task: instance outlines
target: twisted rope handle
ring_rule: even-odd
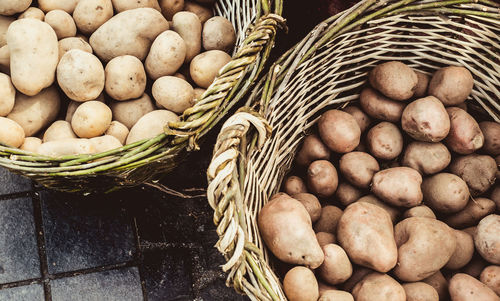
[[[217,249],[225,256],[227,263],[222,266],[224,272],[230,271],[226,282],[233,286],[238,292],[247,294],[252,300],[280,300],[273,288],[280,285],[269,276],[272,272],[258,247],[248,240],[247,235],[248,230],[245,220],[247,208],[243,199],[243,183],[245,176],[241,173],[244,169],[247,135],[251,125],[257,130],[256,142],[259,149],[271,135],[271,129],[266,120],[257,113],[248,108],[242,108],[225,122],[218,137],[211,163],[207,171],[208,182],[207,199],[214,212],[214,222],[217,226],[217,232],[220,238],[216,244]],[[250,281],[246,280],[245,275],[250,276]],[[268,292],[268,296],[263,294],[264,290]]]
[[[179,136],[173,139],[172,144],[176,145],[189,140],[188,149],[198,149],[197,141],[199,137],[211,128],[216,121],[222,117],[220,111],[227,111],[234,103],[240,99],[254,81],[262,69],[272,47],[278,28],[285,29],[285,19],[276,14],[268,14],[259,18],[255,25],[249,28],[249,33],[230,62],[223,67],[214,81],[207,89],[193,107],[186,109],[181,117],[181,122],[169,122],[165,129],[166,135],[174,135]],[[245,81],[245,76],[248,72],[248,67],[254,64],[258,65]],[[242,84],[247,86],[236,94],[236,88]]]

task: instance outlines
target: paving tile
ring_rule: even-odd
[[[197,301],[210,301],[214,300],[221,301],[244,301],[251,300],[247,297],[239,294],[235,292],[233,288],[228,288],[225,284],[225,280],[221,279],[217,279],[208,285],[199,292],[194,300]]]
[[[32,189],[31,180],[25,177],[15,174],[4,168],[0,166],[0,183],[3,183],[0,186],[0,195],[29,191]]]
[[[40,271],[39,258],[33,214],[33,206],[31,198],[19,198],[15,199],[5,200],[0,201],[0,283],[6,283],[36,278],[41,276]]]
[[[93,273],[58,279],[51,281],[51,292],[53,301],[100,301],[104,300],[109,301],[121,301],[125,300],[130,301],[143,300],[143,295],[140,282],[139,273],[137,267],[131,267],[114,270]]]
[[[43,288],[41,284],[33,284],[29,285],[4,289],[0,291],[0,300],[17,301],[41,301],[45,300]]]
[[[51,274],[120,263],[132,260],[136,250],[131,220],[120,201],[106,195],[83,197],[71,194],[43,191],[41,194],[42,202],[43,224],[45,237],[48,269]]]
[[[188,268],[189,262],[189,250],[177,249],[173,250],[150,250],[143,253],[144,260],[143,267],[143,280],[145,284],[148,300],[153,301],[184,300],[192,300],[191,283],[192,283]]]

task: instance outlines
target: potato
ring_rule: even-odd
[[[450,130],[450,122],[448,114],[442,103],[436,98],[432,96],[418,99],[408,104],[405,108],[402,115],[401,122],[403,130],[411,137],[416,140],[426,142],[438,142],[444,139],[448,134]]]
[[[319,138],[316,134],[312,134],[305,137],[301,147],[296,156],[295,159],[298,164],[302,166],[306,166],[310,165],[313,161],[318,160],[329,160],[330,156],[330,150],[326,146]]]
[[[296,176],[290,176],[285,179],[283,186],[285,192],[289,195],[293,195],[301,193],[305,193],[308,191],[304,182],[300,177]]]
[[[184,62],[186,55],[186,44],[179,34],[174,31],[168,30],[157,36],[152,45],[145,62],[145,67],[148,74],[151,79],[155,80],[163,76],[174,75]]]
[[[352,266],[346,253],[339,245],[333,244],[326,244],[322,248],[324,255],[324,260],[322,265],[318,269],[318,273],[321,278],[328,283],[334,285],[339,284],[344,282],[351,277],[352,273]]]
[[[115,102],[111,102],[110,105],[113,114],[113,118],[123,124],[130,130],[136,122],[143,116],[155,109],[150,97],[146,94],[143,94],[141,97],[134,100]]]
[[[67,108],[65,119],[65,121],[71,122],[74,113],[78,107],[78,106],[82,104],[82,102],[72,101],[70,101]],[[104,94],[101,93],[98,98],[95,99],[96,101],[105,102]]]
[[[314,195],[307,193],[299,193],[295,194],[292,194],[292,197],[302,203],[308,212],[311,218],[312,223],[314,223],[320,218],[321,212],[321,205],[319,201]]]
[[[331,150],[340,153],[345,153],[350,152],[359,145],[360,141],[361,131],[359,126],[354,117],[348,113],[338,110],[329,110],[322,114],[318,122],[319,133],[322,140]]]
[[[162,32],[169,29],[168,21],[162,15],[159,11],[151,8],[137,8],[122,12],[114,16],[99,27],[90,37],[89,42],[97,56],[106,62],[117,56],[126,55],[133,55],[140,59],[141,61],[145,59],[147,54],[154,39]]]
[[[62,120],[58,120],[50,125],[45,132],[43,136],[43,143],[51,141],[61,140],[71,138],[77,138],[69,122]]]
[[[29,96],[33,96],[39,93],[43,89],[49,87],[54,81],[56,68],[58,61],[58,50],[57,37],[53,29],[47,23],[34,19],[22,19],[12,22],[7,31],[6,38],[10,54],[10,72],[12,83],[20,92]]]
[[[499,301],[500,297],[495,294],[492,290],[478,280],[466,274],[461,273],[457,273],[450,279],[449,286],[449,290],[452,301],[476,301],[478,300]]]
[[[98,101],[88,101],[78,106],[71,120],[71,125],[76,135],[81,138],[91,138],[99,136],[105,133],[105,132],[110,126],[112,118],[112,110],[105,104]]]
[[[500,166],[500,155],[499,155],[495,157],[495,159],[497,166]],[[500,168],[499,168],[496,173],[496,178],[500,179]]]
[[[143,95],[146,87],[146,73],[142,62],[134,56],[128,55],[118,56],[110,60],[106,66],[105,71],[105,90],[108,95],[116,100],[128,100],[140,97]]]
[[[26,136],[32,136],[55,120],[59,111],[60,103],[59,93],[55,86],[52,86],[43,90],[35,96],[29,96],[19,93],[16,94],[15,104],[13,110],[6,117],[18,123],[24,130]]]
[[[383,121],[385,122],[381,122],[370,129],[367,134],[366,139],[367,146],[371,154],[377,158],[384,160],[391,160],[396,158],[402,152],[403,146],[403,137],[398,127],[391,123]]]
[[[74,10],[78,2],[84,0],[38,0],[38,7],[44,12],[48,12],[52,10],[58,10],[56,9],[62,10],[70,14],[73,13]]]
[[[13,85],[9,76],[0,72],[0,117],[4,117],[8,115],[12,110],[14,106],[16,91]]]
[[[78,0],[78,3],[75,8],[73,13],[73,17],[77,27],[79,31],[80,31],[86,35],[90,35],[95,32],[98,28],[113,17],[113,8],[111,0]]]
[[[405,291],[406,297],[406,301],[439,301],[439,296],[436,290],[430,285],[423,282],[414,282],[412,283],[406,283],[402,285]]]
[[[201,47],[201,43],[202,25],[197,15],[193,13],[185,11],[182,11],[175,14],[172,19],[173,25],[173,30],[179,34],[185,42],[186,46],[186,51],[185,62],[191,62],[191,60],[200,53]],[[219,62],[211,61],[211,59],[216,57],[210,56],[209,60],[214,64],[218,66],[217,70],[225,64],[219,65]],[[204,86],[197,83],[197,84],[202,87],[207,89],[208,85]],[[193,76],[193,71],[191,71],[191,75]]]
[[[485,155],[481,155],[471,154],[473,155],[462,156],[455,158],[450,165],[450,169],[451,173],[455,174],[462,178],[467,184],[472,196],[477,196],[487,191],[494,183],[497,170],[497,165],[495,161],[492,157]]]
[[[258,226],[263,239],[267,246],[276,257],[284,262],[294,264],[304,265],[312,269],[319,267],[323,262],[324,256],[315,236],[310,218],[308,212],[300,202],[288,196],[284,195],[272,200],[265,204],[258,215]]]
[[[402,101],[406,100],[413,96],[417,87],[418,79],[417,75],[411,68],[400,62],[396,61],[390,61],[376,66],[369,74],[369,81],[372,87],[373,87],[379,91],[385,96],[395,100]]]
[[[484,142],[482,150],[489,155],[494,156],[500,155],[500,124],[495,122],[485,121],[478,124],[484,136]]]
[[[339,201],[342,205],[346,206],[356,201],[365,194],[363,191],[351,185],[346,182],[341,182],[338,186],[334,196],[335,199]]]
[[[314,227],[315,232],[325,232],[335,234],[337,229],[338,222],[343,213],[341,209],[335,206],[330,205],[326,205],[321,209],[320,217],[315,224]]]
[[[407,145],[401,162],[403,166],[411,167],[424,175],[434,174],[443,170],[451,163],[451,154],[444,144],[438,142],[434,143],[414,141]]]
[[[1,16],[0,14],[0,47],[2,47],[6,45],[7,43],[6,39],[6,35],[8,28],[12,22],[13,22],[17,19],[11,17]]]
[[[436,216],[432,210],[428,207],[424,205],[420,205],[409,209],[404,212],[403,217],[403,218],[416,217],[424,217],[436,219]]]
[[[37,152],[38,148],[42,143],[42,141],[40,138],[34,137],[25,137],[25,138],[22,145],[19,148],[22,150],[32,152],[34,153]]]
[[[487,286],[492,290],[498,295],[500,296],[500,266],[494,265],[493,265],[486,267],[481,273],[480,277],[480,281]]]
[[[232,24],[229,20],[223,17],[219,16],[215,16],[206,21],[203,26],[202,35],[202,45],[205,50],[221,50],[226,52],[230,52],[234,48],[236,40],[236,34]]]
[[[58,39],[61,39],[69,37],[74,37],[77,31],[75,23],[71,15],[66,12],[62,10],[52,10],[47,13],[44,18],[44,21],[51,26],[54,30],[56,34]]]
[[[319,294],[321,295],[322,294],[326,291],[329,290],[336,290],[337,288],[335,286],[327,284],[322,282],[317,279],[318,281]]]
[[[184,10],[193,13],[197,15],[202,25],[209,19],[214,16],[213,15],[213,11],[210,9],[197,3],[190,1],[185,1],[184,6]]]
[[[317,232],[316,235],[317,240],[320,247],[322,247],[328,244],[334,244],[336,243],[336,239],[334,234],[327,232]]]
[[[429,94],[438,98],[446,106],[453,106],[464,102],[471,92],[474,84],[472,75],[465,67],[449,66],[440,69],[434,73],[429,83],[428,92]]]
[[[349,293],[344,291],[338,290],[327,290],[320,294],[318,301],[354,301],[354,300],[353,296]]]
[[[349,182],[357,187],[362,188],[368,188],[372,180],[374,174],[380,170],[378,162],[370,154],[362,152],[351,152],[343,155],[340,159],[339,164],[339,168],[341,173]]]
[[[481,273],[485,267],[486,268],[489,264],[486,260],[485,260],[476,252],[475,252],[472,259],[466,266],[461,269],[461,273],[462,272],[471,276],[475,278],[479,278]]]
[[[52,157],[59,157],[72,155],[91,154],[95,153],[95,149],[89,139],[81,138],[67,138],[69,139],[51,141],[41,144],[37,150],[37,152],[41,155]]]
[[[123,146],[118,139],[113,136],[109,135],[104,135],[102,136],[96,137],[89,139],[94,149],[95,153],[101,153],[109,151]]]
[[[374,272],[367,275],[353,288],[352,293],[356,301],[406,301],[406,296],[405,291],[401,285],[398,282],[388,275]]]
[[[0,4],[0,15],[8,16],[13,15],[17,13],[22,12],[28,8],[31,4],[33,0],[18,0],[14,1],[10,0],[11,1],[1,1]]]
[[[170,111],[166,110],[155,110],[146,114],[139,119],[135,125],[131,128],[125,144],[129,144],[145,139],[153,138],[163,133],[164,133],[164,127],[170,122],[177,122],[181,119],[174,113]]]
[[[288,300],[293,301],[306,301],[317,300],[319,296],[318,283],[313,272],[309,269],[305,267],[300,266],[296,266],[287,272],[284,278],[283,283],[283,288]]]
[[[219,70],[231,61],[231,57],[226,53],[222,51],[218,50],[210,50],[195,56],[192,60],[190,64],[190,74],[194,82],[199,86],[206,89],[210,86],[215,79],[218,74],[219,74]],[[186,60],[188,57],[186,55]]]
[[[448,288],[448,283],[440,271],[439,271],[434,274],[422,280],[422,282],[426,283],[433,287],[435,289],[439,296],[439,300],[445,300],[449,297]]]
[[[164,108],[179,114],[183,113],[188,108],[194,105],[194,91],[191,85],[186,81],[174,76],[162,76],[153,83],[152,90],[153,98]]]
[[[474,237],[474,241],[476,249],[481,256],[486,260],[491,263],[496,264],[500,264],[500,236],[498,235],[500,232],[500,215],[490,214],[482,219],[479,223],[476,230]]]
[[[4,117],[0,117],[0,143],[8,146],[16,148],[20,147],[23,143],[25,138],[25,134],[23,128],[19,124],[12,120]]]
[[[484,136],[478,124],[474,118],[465,111],[457,107],[450,107],[446,109],[450,118],[450,130],[448,135],[444,141],[448,148],[460,154],[470,154],[481,148],[484,143]]]
[[[35,7],[29,7],[28,9],[24,11],[21,15],[19,15],[17,19],[30,18],[39,19],[37,20],[44,21],[45,16],[44,12],[40,9]]]
[[[184,9],[184,0],[159,0],[159,4],[162,13],[167,20],[172,20],[173,16],[177,13],[181,11],[187,9]]]
[[[398,263],[394,269],[394,273],[400,280],[410,282],[419,281],[432,275],[441,269],[449,260],[455,251],[456,245],[456,238],[451,228],[441,221],[434,219],[422,217],[410,217],[398,223],[394,229],[394,235],[396,243],[398,247]]]
[[[359,126],[362,133],[369,127],[372,121],[370,117],[364,112],[359,108],[355,106],[348,106],[342,109],[344,111],[352,115],[355,119]]]
[[[424,179],[421,187],[426,204],[434,210],[444,213],[454,213],[464,209],[468,202],[469,198],[469,190],[466,182],[456,175],[448,173],[438,173],[428,178]]]
[[[79,37],[70,37],[59,40],[58,44],[58,48],[59,60],[61,59],[64,54],[68,51],[72,49],[78,49],[86,52],[91,53],[93,52],[91,46],[83,39]]]
[[[315,194],[319,197],[328,197],[332,196],[335,192],[337,188],[338,184],[338,175],[336,169],[329,161],[325,160],[317,160],[310,164],[307,171],[307,184],[310,191]]]
[[[57,67],[57,81],[60,87],[63,91],[70,99],[81,102],[95,99],[100,95],[104,88],[105,80],[105,73],[102,64],[97,57],[90,53],[77,49],[72,49],[65,53],[61,59]]]
[[[112,3],[115,10],[119,13],[128,10],[139,8],[151,8],[155,9],[159,11],[161,10],[159,5],[158,0],[138,0],[134,1],[124,0],[112,0]]]
[[[355,202],[347,207],[340,218],[337,227],[337,239],[339,243],[349,256],[352,262],[372,269],[381,272],[386,272],[392,269],[396,265],[397,257],[397,248],[394,239],[392,222],[388,213],[383,209],[375,205],[364,202]]]
[[[374,272],[374,271],[365,267],[359,266],[354,266],[353,273],[351,277],[341,286],[344,291],[351,292],[355,285],[359,282],[367,275]]]
[[[417,97],[419,98],[423,97],[427,95],[427,90],[430,79],[431,78],[427,75],[419,71],[415,70],[414,71],[417,76],[418,81],[415,90],[413,97]]]
[[[114,120],[115,121],[112,121],[108,129],[106,130],[105,135],[109,135],[114,137],[118,139],[118,140],[122,145],[126,143],[126,139],[129,133],[129,129],[123,124],[118,121]]]
[[[422,177],[416,170],[406,167],[394,167],[377,172],[373,177],[372,184],[372,192],[378,197],[384,201],[394,206],[413,207],[419,205],[423,199],[423,195],[421,189]]]
[[[364,112],[373,118],[391,122],[399,122],[406,104],[402,102],[392,100],[387,98],[370,87],[365,87],[362,91],[360,95],[360,105]]]
[[[364,202],[372,204],[377,206],[383,209],[388,213],[390,217],[392,222],[394,223],[398,220],[400,213],[398,209],[387,204],[381,201],[376,197],[375,196],[370,194],[362,197],[357,200],[356,202]]]
[[[485,198],[475,198],[470,200],[464,209],[454,214],[448,216],[443,219],[450,227],[459,228],[463,228],[471,226],[477,224],[482,218],[491,213],[495,212],[495,204],[492,200]]]
[[[472,236],[464,231],[457,230],[453,230],[457,242],[455,251],[445,266],[445,268],[453,270],[457,270],[463,267],[469,263],[473,256],[474,252],[474,244]]]
[[[495,203],[497,211],[500,211],[500,185],[496,185],[491,192],[490,197],[491,200]],[[500,179],[499,177],[498,179]]]
[[[10,74],[10,53],[9,49],[7,45],[0,47],[0,72],[4,72],[5,73]]]

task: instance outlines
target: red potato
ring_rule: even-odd
[[[466,156],[461,156],[454,159],[450,165],[450,171],[463,179],[467,184],[472,196],[479,196],[488,190],[495,183],[495,179],[498,168],[494,159],[490,156],[484,155],[471,154]]]
[[[396,206],[413,207],[419,205],[423,199],[423,195],[421,189],[422,177],[416,170],[406,167],[395,167],[380,171],[374,175],[372,182],[372,191],[377,197],[390,204]]]
[[[353,270],[353,273],[351,277],[344,283],[342,287],[344,291],[352,292],[352,290],[358,282],[359,282],[367,275],[374,272],[374,271],[365,267],[361,266],[355,266]]]
[[[401,62],[395,61],[391,61],[380,64],[373,68],[369,74],[369,81],[372,86],[386,96],[392,99],[402,101],[407,100],[414,95],[418,82],[418,78],[416,73],[412,69]]]
[[[447,111],[450,118],[450,130],[448,135],[444,140],[445,143],[451,150],[460,154],[470,154],[481,148],[484,143],[484,136],[479,126],[479,125],[473,117],[465,111],[457,107],[447,107]]]
[[[320,299],[319,297],[318,301],[354,301],[354,300],[353,296],[349,293],[344,291],[338,290],[327,290],[320,294]]]
[[[395,223],[398,219],[400,215],[400,213],[399,209],[389,205],[382,201],[373,195],[371,194],[362,197],[357,200],[356,202],[364,202],[368,203],[373,204],[383,209],[388,213],[390,217],[392,222]]]
[[[320,246],[322,247],[328,244],[332,244],[336,243],[336,239],[334,234],[326,232],[317,232],[316,235],[316,237]]]
[[[308,212],[311,218],[312,223],[315,223],[320,217],[322,208],[320,203],[318,199],[313,195],[308,193],[298,193],[291,196],[303,204],[306,209]]]
[[[453,276],[450,280],[449,285],[449,290],[452,301],[477,301],[481,300],[488,301],[500,301],[500,297],[495,294],[492,290],[478,280],[466,274],[458,273]]]
[[[343,213],[341,209],[335,206],[327,205],[322,208],[320,217],[314,226],[315,232],[325,232],[335,234],[337,229],[337,225],[340,218]]]
[[[469,198],[469,190],[466,182],[456,175],[448,173],[439,173],[423,180],[421,187],[426,204],[434,210],[445,213],[453,213],[464,209],[468,202]]]
[[[439,301],[439,296],[437,292],[433,287],[426,283],[422,282],[416,282],[412,283],[406,283],[402,285],[405,291],[406,295],[406,301]]]
[[[480,279],[480,281],[493,290],[496,294],[500,296],[500,266],[496,265],[492,265],[487,267],[481,272]]]
[[[450,258],[448,262],[445,266],[446,269],[456,270],[461,268],[468,264],[472,258],[474,253],[474,244],[472,236],[464,231],[457,230],[453,230],[457,243],[456,248],[453,254]]]
[[[444,277],[440,271],[439,271],[434,274],[422,280],[422,282],[426,283],[432,286],[437,292],[439,296],[439,300],[447,300],[449,296],[448,287],[448,282]]]
[[[318,281],[319,292],[320,296],[323,292],[330,290],[335,290],[338,289],[334,286],[327,284],[324,283],[320,281]]]
[[[299,177],[295,176],[290,176],[285,180],[284,187],[284,191],[289,195],[293,195],[301,193],[306,193],[307,189],[305,184],[303,180]]]
[[[313,161],[318,160],[330,160],[330,151],[327,146],[323,143],[317,135],[313,134],[305,137],[302,145],[300,149],[297,154],[295,159],[298,164],[302,166],[306,166],[310,165]]]
[[[336,285],[344,282],[351,277],[352,273],[352,266],[346,253],[339,245],[333,244],[327,244],[322,247],[325,258],[323,264],[318,268],[318,272],[321,278],[329,284]]]
[[[477,224],[481,219],[495,211],[495,204],[492,200],[485,198],[475,198],[470,200],[464,209],[458,212],[443,218],[443,221],[449,225],[450,227],[462,229],[463,228],[472,226]]]
[[[473,87],[473,78],[470,72],[464,67],[450,66],[439,69],[437,72],[436,71],[429,82],[428,93],[436,97],[442,101],[445,106],[450,106],[457,105],[464,102],[471,92]]]
[[[406,296],[404,288],[395,280],[391,277],[385,274],[375,273],[367,274],[353,289],[352,294],[356,301],[406,301]]]
[[[445,145],[439,142],[437,143],[422,142],[418,141],[412,141],[406,148],[401,163],[404,166],[410,167],[418,171],[424,175],[433,174],[441,171],[449,165],[451,161],[451,154]]]
[[[490,199],[495,203],[497,211],[500,211],[500,185],[497,184],[493,189],[490,195]]]
[[[415,70],[414,71],[417,76],[418,80],[413,97],[422,97],[426,96],[427,92],[428,85],[430,80],[429,76],[419,71]]]
[[[376,91],[370,87],[365,87],[362,91],[360,95],[360,104],[363,111],[373,118],[396,123],[400,121],[402,114],[406,104],[402,102],[392,100],[384,96]]]
[[[416,217],[424,217],[436,219],[436,216],[432,210],[428,207],[424,205],[420,205],[409,209],[404,212],[403,217],[403,218]]]
[[[338,186],[334,196],[336,200],[340,202],[342,205],[347,206],[352,203],[356,201],[365,194],[364,191],[361,190],[345,182],[341,182]]]
[[[416,140],[426,142],[438,142],[444,139],[448,134],[450,130],[450,120],[444,105],[436,98],[432,96],[418,99],[407,105],[402,114],[401,123],[403,130],[411,137]]]
[[[486,260],[484,260],[476,251],[471,260],[466,266],[461,269],[461,273],[462,272],[471,276],[475,278],[479,278],[481,273],[489,264]]]
[[[318,283],[315,277],[313,272],[309,269],[301,266],[297,266],[288,271],[285,276],[283,282],[283,287],[286,295],[290,301],[308,301],[317,300],[319,296]]]
[[[328,197],[332,196],[335,192],[337,188],[338,184],[338,176],[336,168],[329,161],[323,160],[318,160],[311,163],[307,171],[307,183],[310,191],[320,197]]]
[[[390,160],[394,159],[399,156],[402,151],[403,147],[403,137],[399,128],[395,125],[391,123],[387,122],[381,122],[375,126],[370,129],[367,134],[366,139],[367,145],[369,150],[372,155],[379,159],[386,160]]]
[[[358,107],[354,106],[347,106],[342,110],[352,115],[355,119],[359,126],[362,133],[369,127],[372,121],[370,117]]]
[[[481,220],[478,225],[476,229],[474,237],[474,241],[476,249],[481,256],[486,260],[491,263],[499,265],[500,263],[500,215],[490,214]]]
[[[379,164],[376,159],[369,154],[362,152],[351,152],[344,155],[340,158],[339,164],[339,168],[341,173],[349,182],[357,187],[362,188],[368,188],[372,180],[374,174],[380,170]]]
[[[500,124],[496,122],[484,121],[479,123],[479,126],[485,138],[482,150],[489,155],[494,156],[500,155]]]
[[[359,126],[354,117],[348,113],[338,110],[330,110],[324,113],[323,113],[318,121],[318,127],[320,136],[323,142],[333,151],[340,153],[346,153],[351,151],[358,146],[360,141],[361,131]]]

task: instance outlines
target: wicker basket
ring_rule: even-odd
[[[208,200],[214,211],[214,220],[220,238],[216,246],[228,261],[222,269],[228,272],[227,284],[254,300],[286,300],[278,278],[273,269],[272,259],[262,242],[256,222],[257,214],[271,195],[279,191],[284,176],[290,168],[298,145],[323,110],[341,107],[352,101],[356,101],[367,77],[367,72],[382,61],[399,60],[418,70],[430,73],[445,65],[463,65],[471,71],[474,77],[474,89],[467,102],[470,110],[484,119],[500,121],[500,5],[492,1],[455,0],[451,1],[388,1],[364,0],[345,12],[334,16],[316,26],[305,38],[281,57],[272,67],[266,78],[256,86],[245,107],[227,120],[219,135],[208,171]]]
[[[147,139],[110,151],[93,155],[83,155],[54,158],[44,157],[28,152],[0,145],[0,165],[34,180],[47,187],[58,190],[72,192],[80,191],[84,193],[97,192],[108,192],[124,186],[132,186],[155,180],[177,166],[188,151],[198,149],[197,141],[211,129],[243,96],[250,88],[262,70],[273,46],[277,30],[284,25],[284,20],[281,16],[282,0],[273,1],[269,0],[218,0],[215,5],[215,14],[224,16],[232,22],[237,32],[237,41],[232,60],[220,70],[219,75],[194,106],[183,113],[179,122],[166,125],[164,133],[152,139]]]

